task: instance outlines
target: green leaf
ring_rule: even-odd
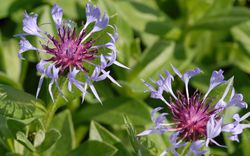
[[[229,90],[225,97],[225,102],[228,102],[229,97],[231,96],[231,92],[233,87],[233,78],[234,77],[230,78],[227,82],[216,87],[208,94],[208,98],[212,98],[214,100],[209,104],[211,105],[215,104],[220,100],[224,93],[230,81],[232,80],[232,84],[229,86]]]
[[[240,7],[235,7],[228,11],[224,12],[224,10],[223,10],[219,13],[216,14],[216,15],[204,17],[195,23],[191,28],[194,29],[200,29],[198,28],[207,29],[220,30],[229,29],[231,26],[236,25],[249,20],[250,16],[250,10],[246,8]]]
[[[56,129],[59,131],[59,132],[55,131],[51,131],[49,135],[54,135],[54,138],[46,143],[46,148],[48,144],[48,142],[53,143],[50,141],[54,141],[57,139],[59,138],[57,141],[53,146],[43,153],[42,154],[42,155],[47,156],[67,156],[69,151],[71,151],[75,146],[75,144],[74,135],[75,137],[74,130],[71,115],[70,111],[66,110],[65,110],[54,117],[50,125],[50,129]],[[60,138],[59,137],[59,133],[60,132],[61,136]]]
[[[0,114],[2,114],[10,117],[22,119],[33,117],[39,117],[43,116],[46,110],[45,109],[41,103],[41,102],[31,95],[22,91],[14,89],[14,88],[4,85],[0,84]]]
[[[149,48],[144,52],[140,62],[137,64],[135,66],[132,70],[131,72],[130,79],[140,80],[141,79],[148,79],[150,76],[151,78],[153,74],[159,74],[156,72],[162,71],[160,70],[165,68],[165,66],[166,62],[170,61],[170,59],[173,53],[175,45],[173,42],[159,41]]]
[[[250,44],[249,46],[250,38],[250,32],[249,30],[250,22],[246,22],[232,28],[231,31],[233,36],[236,41],[237,41],[245,48],[249,55],[250,55]]]
[[[124,114],[128,116],[131,120],[131,122],[135,125],[144,125],[150,123],[151,123],[150,116],[150,111],[149,107],[145,106],[147,105],[141,101],[134,100],[129,98],[122,97],[118,97],[116,98],[112,98],[105,101],[103,101],[103,106],[99,104],[94,105],[90,105],[76,113],[75,112],[74,120],[76,124],[79,124],[83,122],[89,122],[92,120],[94,120],[101,123],[112,125],[121,125],[124,123],[123,120],[123,116]]]
[[[114,3],[114,7],[116,8],[116,12],[132,27],[136,30],[140,31],[141,32],[145,31],[146,32],[155,34],[160,35],[164,35],[169,31],[172,26],[171,20],[163,13],[159,10],[157,10],[151,6],[146,3],[142,2],[138,2],[129,0],[130,1],[118,1]]]
[[[117,149],[111,145],[109,145],[109,144],[97,141],[87,141],[81,145],[76,149],[69,154],[71,156],[96,156],[101,154],[103,156],[114,156],[117,151]]]
[[[2,63],[4,70],[7,76],[13,80],[13,81],[18,82],[20,77],[21,69],[21,65],[20,60],[17,55],[18,53],[18,44],[16,40],[12,39],[11,40],[4,42],[1,45],[1,55],[2,55],[0,59]]]
[[[81,145],[82,140],[88,135],[89,127],[88,125],[84,126],[86,125],[81,125],[77,127],[76,126],[75,133],[75,141],[76,139],[75,143],[76,141],[76,145],[77,147],[80,143]]]
[[[250,130],[249,129],[245,129],[243,133],[242,132],[242,137],[240,138],[242,138],[241,142],[241,146],[240,144],[242,151],[242,152],[244,156],[248,156],[250,151],[249,145],[250,135]]]
[[[9,10],[11,6],[15,1],[16,0],[10,0],[6,1],[2,0],[0,2],[1,2],[0,9],[0,19],[5,17],[9,14]]]
[[[25,132],[25,127],[32,123],[32,122],[36,120],[36,118],[31,118],[23,120],[12,118],[7,118],[7,122],[8,128],[14,137],[16,135],[18,131],[22,131]]]
[[[6,73],[0,71],[0,83],[3,84],[9,85],[15,88],[20,89],[22,88],[21,85],[10,78],[8,76]]]
[[[90,131],[89,140],[96,140],[101,142],[105,142],[110,144],[114,146],[118,149],[117,154],[116,152],[115,156],[130,156],[129,152],[127,150],[121,142],[121,140],[113,134],[96,122],[94,121],[91,122]]]
[[[250,68],[248,68],[250,64],[250,60],[248,55],[245,50],[241,47],[240,46],[239,44],[230,42],[230,43],[220,45],[216,54],[217,62],[218,62],[220,66],[230,65],[234,65],[236,66],[246,73],[250,74]]]
[[[55,129],[50,129],[47,133],[46,131],[45,138],[40,146],[37,147],[37,151],[41,152],[45,151],[50,148],[60,139],[61,135],[59,131]]]

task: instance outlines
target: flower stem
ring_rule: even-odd
[[[52,101],[48,104],[47,111],[47,113],[44,120],[45,130],[48,130],[49,126],[50,126],[51,122],[53,119],[56,112],[58,108],[64,105],[64,102],[63,104],[60,98],[62,97],[58,97],[61,95],[58,92],[57,93],[54,97],[56,97],[54,104]],[[62,82],[58,85],[60,85],[60,89],[61,87],[62,89],[65,84],[65,81],[59,81]]]
[[[56,103],[50,103],[47,110],[47,115],[45,117],[45,128],[47,131],[52,120],[57,109]]]

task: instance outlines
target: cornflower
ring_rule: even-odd
[[[224,80],[223,71],[221,70],[217,71],[213,71],[207,92],[203,95],[198,91],[196,91],[190,96],[188,85],[190,79],[202,71],[198,68],[186,71],[183,75],[173,66],[172,66],[174,73],[184,82],[185,90],[185,94],[179,91],[176,94],[172,89],[172,82],[175,78],[167,71],[165,71],[166,78],[160,74],[160,79],[156,81],[152,80],[152,81],[158,88],[153,87],[149,82],[143,81],[151,94],[151,98],[162,100],[168,108],[170,113],[161,113],[156,117],[156,113],[163,110],[163,107],[154,108],[151,114],[151,120],[155,123],[154,127],[146,130],[138,134],[138,137],[155,133],[162,134],[166,132],[172,132],[169,142],[173,145],[160,154],[163,156],[170,152],[173,152],[175,156],[181,155],[175,150],[189,145],[189,150],[186,155],[194,154],[192,155],[196,156],[204,155],[208,150],[209,144],[212,143],[221,147],[226,147],[218,143],[215,139],[218,136],[223,132],[228,133],[227,139],[239,142],[238,135],[242,133],[245,128],[249,128],[250,124],[246,124],[240,123],[250,116],[250,111],[241,117],[236,113],[231,117],[235,120],[231,123],[224,123],[223,119],[224,115],[223,113],[227,108],[232,107],[247,108],[247,103],[243,101],[243,95],[235,92],[232,84],[233,82],[233,77],[228,80],[229,81]],[[212,90],[221,85],[225,85],[226,87],[221,97],[208,97]],[[170,100],[166,100],[163,95],[164,92],[169,93],[171,97]],[[166,122],[166,118],[167,114],[169,117],[168,121],[173,121],[169,123]]]
[[[56,4],[52,7],[51,12],[52,16],[57,32],[54,36],[41,29],[37,24],[38,14],[24,12],[23,25],[23,31],[26,33],[15,35],[20,37],[20,48],[18,55],[20,59],[24,59],[22,55],[25,52],[33,50],[40,54],[40,61],[37,65],[37,70],[41,75],[36,93],[36,97],[38,97],[44,78],[47,77],[51,79],[48,88],[52,100],[54,103],[54,97],[52,91],[52,86],[55,84],[59,92],[64,99],[67,100],[62,91],[58,82],[60,77],[66,77],[68,84],[68,90],[72,93],[72,84],[81,91],[83,101],[89,87],[99,102],[101,102],[100,98],[92,82],[101,81],[107,78],[120,87],[120,85],[114,78],[110,76],[110,72],[107,68],[114,64],[123,68],[129,68],[115,60],[118,51],[115,44],[119,38],[116,27],[109,24],[109,17],[105,12],[102,17],[100,9],[89,2],[86,5],[86,21],[85,23],[78,33],[74,22],[70,20],[63,20],[63,9]],[[38,48],[34,47],[26,38],[26,36],[37,36],[42,47]],[[102,41],[106,39],[106,43]]]

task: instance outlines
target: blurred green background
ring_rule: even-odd
[[[62,136],[50,150],[45,151],[42,155],[51,156],[77,155],[81,154],[90,155],[124,156],[137,155],[137,150],[142,149],[143,155],[158,155],[168,147],[167,135],[153,135],[138,141],[134,140],[133,133],[137,133],[152,125],[150,118],[150,110],[157,106],[163,106],[161,101],[149,99],[149,94],[143,92],[146,88],[141,80],[156,79],[164,70],[170,70],[170,64],[175,65],[181,72],[197,67],[201,68],[203,73],[191,80],[191,86],[194,90],[198,88],[201,92],[205,92],[209,84],[209,79],[213,70],[224,69],[226,79],[234,76],[234,84],[236,91],[242,93],[246,102],[250,104],[250,1],[244,0],[98,0],[92,1],[99,6],[104,13],[105,9],[111,19],[111,23],[117,26],[120,37],[117,46],[120,52],[118,56],[118,60],[132,69],[126,70],[116,67],[112,67],[112,76],[116,78],[123,87],[118,88],[106,80],[95,85],[104,105],[99,104],[95,98],[90,94],[86,97],[86,101],[81,104],[78,92],[77,97],[70,95],[68,104],[59,97],[56,101],[62,106],[57,112],[50,127],[58,129]],[[64,9],[64,19],[70,19],[77,22],[79,30],[81,27],[81,23],[85,21],[85,8],[86,0],[0,0],[0,85],[0,94],[6,92],[12,94],[9,98],[9,107],[17,107],[11,109],[22,114],[23,108],[38,109],[30,101],[19,96],[24,91],[34,96],[39,79],[35,66],[38,60],[37,53],[29,52],[25,55],[26,61],[18,60],[17,54],[19,49],[18,44],[19,39],[13,36],[22,32],[22,20],[24,11],[39,13],[38,24],[51,23],[52,19],[50,12],[52,6],[55,2]],[[229,147],[225,149],[215,147],[210,150],[213,155],[243,155],[248,156],[250,152],[249,144],[250,130],[245,130],[238,143],[228,142],[221,137],[219,142]],[[51,101],[47,89],[48,79],[43,86],[40,97],[41,107],[47,107]],[[129,130],[130,138],[124,119],[125,115],[134,127],[135,132],[131,129]],[[16,113],[7,113],[10,117],[24,120],[30,117],[12,115]],[[7,151],[5,147],[0,147],[2,153],[16,153],[16,148]],[[174,89],[182,90],[183,86],[178,80],[174,85]],[[229,111],[226,117],[231,118],[230,114],[239,110],[234,109]],[[5,103],[1,102],[1,113],[5,111]],[[45,116],[43,110],[38,116],[32,115],[40,118]],[[53,30],[50,25],[42,27],[44,29]],[[33,38],[32,44],[40,44]],[[6,89],[6,85],[11,88]],[[21,90],[20,94],[17,90]]]

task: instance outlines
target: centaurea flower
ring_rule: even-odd
[[[86,5],[86,21],[83,27],[77,36],[77,31],[72,21],[68,20],[63,20],[63,9],[56,4],[52,7],[51,11],[52,17],[56,27],[57,33],[56,35],[51,35],[40,28],[37,23],[38,15],[33,13],[28,14],[27,12],[24,13],[23,26],[23,31],[26,33],[15,35],[21,37],[20,44],[20,49],[18,55],[20,59],[24,59],[22,55],[25,51],[34,50],[40,53],[44,53],[46,57],[44,55],[40,55],[41,59],[37,65],[37,69],[41,74],[36,95],[38,97],[44,78],[47,77],[51,79],[48,87],[51,98],[54,102],[54,97],[52,91],[52,87],[54,83],[63,98],[66,99],[62,92],[58,83],[59,77],[66,77],[68,81],[68,89],[71,93],[73,85],[81,91],[83,101],[87,92],[87,88],[89,87],[97,99],[101,102],[101,101],[93,84],[93,82],[103,80],[107,78],[117,85],[120,86],[118,82],[108,74],[111,73],[106,68],[114,64],[123,68],[129,68],[115,60],[118,51],[115,45],[119,37],[115,26],[109,25],[109,17],[105,12],[102,17],[100,9],[89,2]],[[35,47],[25,38],[27,36],[38,36],[41,44],[40,48]],[[102,38],[109,38],[109,41],[104,43],[100,42]],[[101,32],[100,35],[97,33]]]
[[[175,150],[189,144],[190,146],[187,155],[192,154],[196,156],[203,155],[208,151],[203,149],[208,147],[210,143],[212,143],[221,147],[226,147],[216,142],[215,138],[223,132],[229,133],[228,139],[239,142],[238,136],[245,128],[249,128],[250,124],[241,124],[241,122],[250,116],[250,111],[241,117],[237,114],[233,115],[234,122],[230,123],[224,123],[223,118],[223,111],[229,107],[235,106],[241,108],[247,108],[247,103],[243,101],[243,95],[236,93],[232,85],[233,81],[233,78],[229,79],[228,81],[224,80],[223,71],[221,70],[213,72],[210,80],[210,84],[207,91],[203,96],[200,92],[196,91],[190,96],[188,85],[190,79],[202,71],[198,68],[186,72],[182,75],[173,65],[172,67],[174,72],[184,83],[186,95],[179,91],[175,93],[172,89],[172,82],[175,78],[167,71],[165,71],[166,78],[160,74],[160,79],[156,81],[152,80],[152,82],[158,87],[154,87],[150,83],[143,81],[148,88],[148,90],[151,94],[151,98],[160,99],[165,103],[170,111],[170,113],[162,113],[157,117],[155,117],[156,113],[163,110],[163,107],[158,107],[153,110],[151,114],[151,119],[155,124],[155,126],[138,134],[138,136],[142,136],[157,133],[162,134],[166,132],[173,132],[173,133],[169,140],[172,145],[160,155],[162,156],[172,151],[177,156],[180,154]],[[221,97],[208,97],[212,90],[221,85],[225,85],[226,87]],[[171,97],[170,100],[166,100],[163,95],[164,92],[169,93]],[[168,116],[168,121],[173,121],[167,124],[165,116]],[[220,100],[215,101],[216,98]]]

